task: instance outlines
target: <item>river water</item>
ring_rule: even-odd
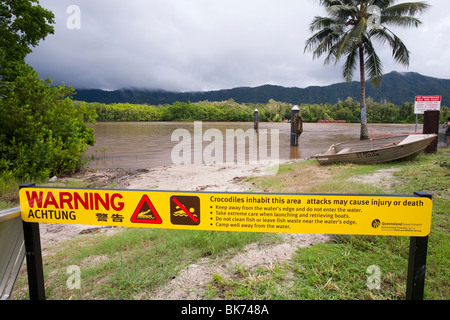
[[[85,154],[90,160],[86,166],[93,168],[107,168],[140,169],[171,165],[178,162],[183,158],[185,162],[206,161],[209,154],[215,155],[216,162],[222,162],[226,160],[228,148],[231,144],[236,153],[231,155],[239,162],[238,154],[245,149],[246,159],[250,159],[248,153],[252,151],[258,153],[262,150],[252,148],[248,139],[244,140],[235,139],[227,145],[226,132],[238,135],[244,133],[249,134],[253,132],[253,122],[195,122],[165,122],[100,122],[93,126],[96,141],[96,145],[88,149]],[[267,141],[267,146],[263,149],[269,157],[277,156],[280,160],[309,158],[316,154],[326,151],[332,143],[359,140],[360,124],[314,123],[305,123],[298,141],[298,146],[290,147],[290,123],[270,123],[260,122],[259,127],[259,135],[256,135],[256,146],[262,146],[261,142]],[[403,134],[415,132],[415,124],[369,124],[371,130],[392,134]],[[223,155],[217,152],[219,144],[223,145]],[[418,125],[417,132],[422,133],[422,126]],[[245,145],[241,149],[243,140]],[[215,146],[216,150],[211,152]],[[267,131],[267,135],[262,134]]]

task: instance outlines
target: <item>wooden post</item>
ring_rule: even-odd
[[[23,221],[23,227],[26,256],[28,277],[28,281],[30,300],[45,300],[45,290],[43,269],[41,247],[40,240],[39,227],[39,223],[32,223]],[[23,184],[19,186],[20,189],[30,187],[34,187],[35,183],[30,183],[28,184]]]
[[[428,236],[424,237],[410,237],[409,259],[408,262],[407,285],[406,290],[406,300],[423,300],[425,283],[426,263],[428,244]],[[414,194],[420,197],[427,197],[431,199],[433,198],[430,194],[422,192],[415,192]]]
[[[439,111],[434,110],[432,111],[426,111],[425,110],[424,115],[423,134],[438,134],[439,130]],[[430,154],[432,153],[436,153],[437,151],[438,137],[436,137],[428,146],[425,150],[424,153]]]
[[[259,124],[259,112],[257,108],[254,111],[253,119],[254,121],[254,129],[257,133],[258,132]]]
[[[291,110],[291,129],[290,134],[291,132],[290,139],[290,146],[297,146],[298,144],[298,137],[295,131],[295,120],[294,122],[295,115],[299,113],[299,109],[298,106],[295,105]]]

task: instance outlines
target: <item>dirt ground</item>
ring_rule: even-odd
[[[268,174],[259,164],[236,164],[186,165],[177,165],[131,171],[120,169],[107,169],[85,170],[70,177],[56,179],[55,183],[62,183],[66,180],[79,181],[86,181],[89,187],[97,188],[108,187],[113,184],[116,189],[195,191],[244,192],[250,190],[252,186],[242,181],[245,177]],[[113,228],[83,225],[40,224],[41,245],[45,256],[46,249],[57,243],[74,237],[79,234],[102,232],[114,232]]]
[[[124,189],[191,191],[243,192],[252,190],[253,186],[245,181],[245,177],[272,174],[259,164],[235,164],[184,165],[170,166],[135,171],[133,172],[119,169],[87,170],[72,177],[70,179],[87,181],[90,187],[104,187],[114,182],[115,189]],[[270,266],[277,262],[290,259],[295,251],[300,247],[306,247],[318,242],[324,242],[328,240],[328,236],[311,234],[279,234],[284,241],[271,245],[264,245],[256,243],[250,244],[240,253],[225,262],[211,261],[207,258],[203,258],[181,271],[179,275],[164,286],[147,296],[134,297],[138,299],[154,299],[163,300],[186,299],[201,299],[213,274],[220,274],[226,278],[236,264],[246,267],[263,266]],[[122,229],[116,228],[80,225],[40,224],[41,243],[43,256],[50,253],[52,249],[62,241],[76,237],[81,234],[92,233],[103,233],[112,234]],[[58,179],[59,183],[65,179]]]
[[[61,184],[66,180],[87,182],[88,187],[99,188],[113,186],[118,189],[155,190],[192,191],[246,192],[253,187],[242,180],[247,177],[268,174],[272,173],[260,164],[234,163],[232,164],[212,164],[202,165],[192,164],[167,166],[149,169],[141,169],[133,171],[129,171],[122,169],[107,169],[85,170],[70,177],[56,179],[56,184]],[[44,255],[47,248],[54,244],[71,238],[81,233],[102,232],[115,232],[109,228],[105,228],[96,226],[49,224],[40,224],[41,242]]]
[[[272,173],[258,164],[223,164],[197,165],[191,164],[140,170],[133,172],[119,169],[87,170],[70,178],[87,181],[90,187],[104,187],[113,184],[116,189],[169,190],[186,191],[204,191],[243,192],[252,190],[253,186],[245,181],[245,177],[262,175]],[[227,278],[236,264],[245,267],[269,267],[278,262],[289,261],[297,249],[301,247],[307,247],[319,242],[327,242],[330,236],[314,234],[280,234],[282,243],[266,244],[253,243],[249,245],[240,253],[225,261],[212,261],[208,258],[203,258],[181,271],[179,275],[152,293],[144,293],[134,299],[152,299],[165,300],[188,299],[202,299],[204,291],[215,273]],[[74,225],[40,224],[42,251],[44,256],[60,242],[86,233],[109,233],[120,232],[120,228]],[[387,187],[392,183],[393,171],[386,170],[382,172],[376,172],[370,177],[365,176],[361,181],[383,185]]]

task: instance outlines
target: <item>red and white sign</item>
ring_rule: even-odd
[[[425,111],[438,111],[440,110],[442,97],[440,96],[416,96],[415,99],[415,108],[414,113],[417,114],[424,114]]]
[[[146,194],[144,194],[134,212],[130,220],[133,223],[142,223],[161,224],[162,220],[160,216],[152,203],[149,198]]]

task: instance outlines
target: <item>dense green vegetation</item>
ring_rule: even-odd
[[[50,11],[45,9],[39,5],[38,1],[20,0],[0,0],[0,7],[0,85],[1,90],[7,86],[4,82],[14,81],[17,76],[21,73],[22,68],[25,63],[25,57],[32,52],[32,47],[37,46],[40,40],[45,39],[48,34],[54,34],[54,29],[52,25],[54,22],[54,14]]]
[[[75,172],[82,164],[82,156],[88,145],[94,145],[93,131],[85,125],[84,119],[94,121],[95,113],[90,113],[84,108],[75,108],[69,97],[73,90],[67,87],[52,87],[49,82],[38,79],[38,75],[30,68],[25,67],[21,74],[14,81],[9,83],[10,89],[0,103],[0,112],[2,116],[0,120],[0,148],[1,152],[0,161],[0,177],[7,178],[30,179],[47,178],[52,175]]]
[[[82,165],[82,156],[88,145],[94,143],[93,131],[86,126],[85,121],[94,121],[96,113],[90,113],[84,107],[75,108],[69,97],[73,94],[73,89],[64,86],[58,87],[51,86],[51,80],[42,81],[34,69],[25,63],[25,58],[39,42],[54,31],[51,25],[54,21],[53,13],[41,7],[37,1],[17,0],[13,1],[0,1],[1,22],[0,27],[0,179],[0,196],[4,187],[21,180],[32,180],[75,171]]]
[[[176,102],[171,105],[161,105],[155,106],[138,104],[122,103],[107,104],[95,102],[91,103],[75,101],[75,106],[84,110],[90,110],[98,115],[97,121],[195,121],[253,121],[253,113],[255,109],[259,110],[259,121],[281,121],[285,119],[290,119],[290,115],[293,105],[289,103],[278,102],[271,99],[266,103],[237,103],[232,99],[220,102],[205,101],[193,103]],[[358,102],[349,97],[344,101],[340,101],[335,104],[306,104],[300,105],[300,112],[305,122],[316,122],[320,120],[344,120],[350,123],[358,123],[360,119],[360,111]],[[370,98],[366,100],[368,121],[372,123],[415,123],[414,104],[407,101],[400,106],[389,103],[383,103],[375,102]],[[441,124],[450,114],[449,107],[443,106],[441,110]],[[418,121],[422,121],[422,115]]]

